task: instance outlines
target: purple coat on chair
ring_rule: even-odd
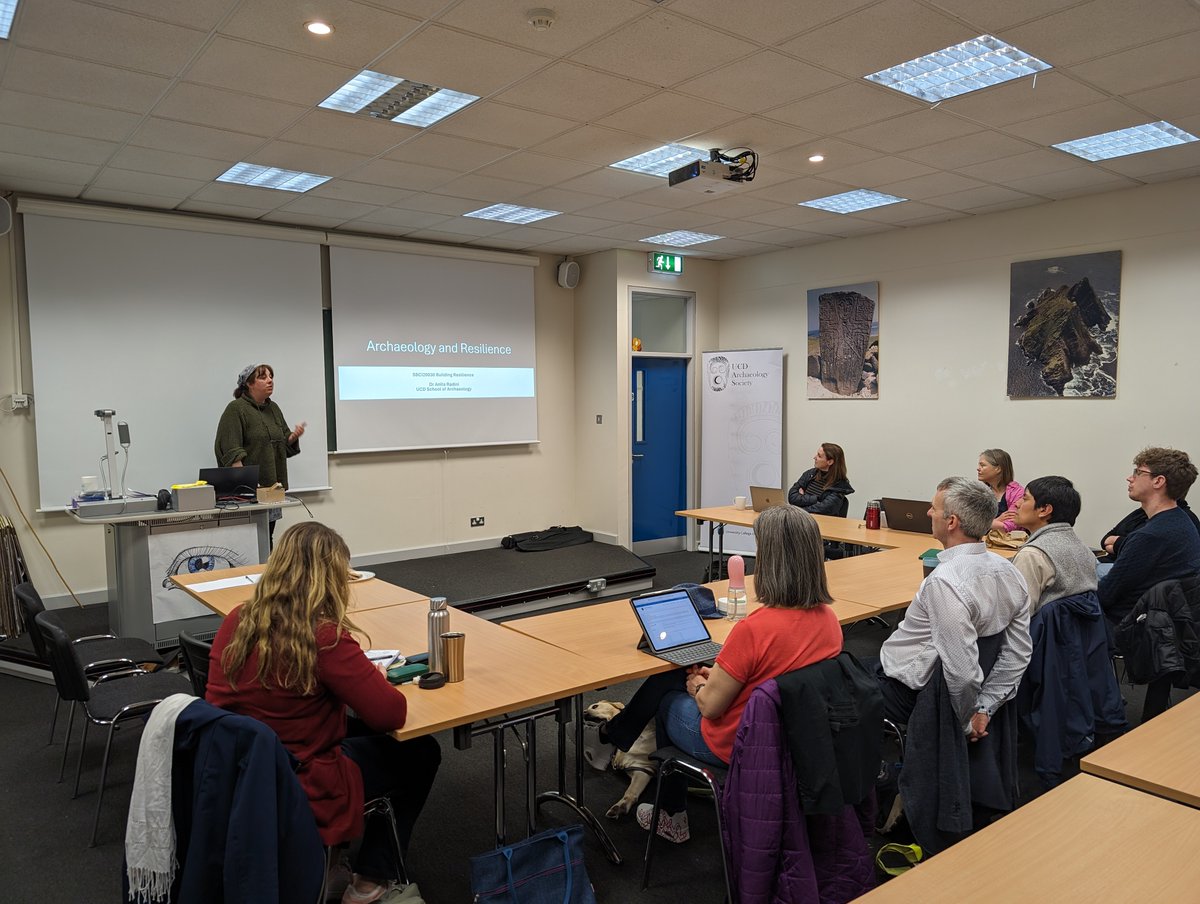
[[[781,695],[773,678],[760,685],[750,698],[739,726],[722,798],[726,847],[730,852],[734,899],[744,904],[831,904],[853,900],[874,886],[874,866],[859,815],[853,806],[845,806],[837,816],[803,816],[791,754],[784,737],[779,709]]]

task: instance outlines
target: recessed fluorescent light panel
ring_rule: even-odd
[[[1099,161],[1197,141],[1197,137],[1164,121],[1160,121],[1077,139],[1052,146],[1089,161]]]
[[[559,215],[559,211],[548,210],[507,204],[497,204],[484,208],[463,214],[463,216],[487,220],[491,220],[509,223],[526,224]]]
[[[644,243],[664,245],[675,247],[684,247],[721,239],[722,236],[701,233],[692,231],[680,230],[652,236],[639,240]]]
[[[986,33],[978,37],[866,76],[867,80],[929,102],[934,103],[1053,68],[1049,64]]]
[[[331,177],[322,175],[239,162],[215,179],[218,181],[302,193],[329,181]]]
[[[8,39],[13,20],[14,18],[18,0],[0,0],[0,39]]]
[[[386,119],[423,128],[433,124],[480,98],[477,96],[400,78],[365,69],[319,104],[321,108],[331,109],[376,119]]]
[[[666,177],[670,172],[696,160],[707,159],[708,152],[681,145],[666,145],[612,164],[611,167],[653,176]]]
[[[906,201],[907,199],[893,195],[867,190],[852,191],[800,203],[799,205],[840,214],[845,214]]]

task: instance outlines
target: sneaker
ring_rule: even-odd
[[[361,891],[357,888],[355,883],[359,881],[367,881],[355,874],[354,880],[345,890],[341,899],[342,904],[375,904],[383,901],[395,890],[403,887],[394,882],[385,882],[381,884],[375,884],[368,891]]]
[[[390,891],[380,900],[379,904],[424,904],[424,900],[420,895],[416,883],[410,883],[406,885],[393,885]]]
[[[347,856],[343,853],[331,866],[327,875],[326,884],[326,902],[333,902],[341,901],[346,888],[350,886],[353,880],[353,875]]]
[[[603,772],[608,770],[614,754],[615,746],[611,743],[600,741],[600,729],[605,723],[585,720],[583,728],[584,732],[584,739],[583,754],[584,758],[593,769]]]
[[[676,814],[669,814],[662,810],[660,814],[657,830],[658,836],[677,844],[690,840],[687,812],[683,811]],[[639,804],[636,811],[636,820],[643,830],[649,830],[654,807],[652,804]]]

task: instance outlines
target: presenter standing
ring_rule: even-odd
[[[214,448],[218,467],[259,466],[259,486],[272,486],[277,482],[288,488],[287,458],[300,453],[299,440],[307,426],[303,421],[290,428],[280,408],[271,398],[274,389],[273,368],[266,363],[244,367],[238,375],[232,401],[228,404],[219,421]],[[272,535],[281,510],[273,509],[271,513],[270,530]]]

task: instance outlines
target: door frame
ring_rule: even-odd
[[[697,494],[698,470],[696,466],[696,449],[695,328],[696,292],[659,287],[629,285],[627,291],[627,335],[633,336],[633,315],[635,296],[651,295],[683,299],[685,303],[685,351],[676,353],[633,352],[631,342],[627,348],[625,363],[624,384],[627,392],[632,392],[633,366],[635,358],[662,358],[686,361],[685,388],[685,482],[686,506],[693,507]],[[680,539],[650,540],[633,544],[633,484],[632,461],[626,463],[627,478],[628,518],[627,526],[631,549],[635,554],[648,555],[692,549],[692,523],[688,522]],[[626,414],[629,440],[622,454],[631,455],[633,431],[632,415]]]

